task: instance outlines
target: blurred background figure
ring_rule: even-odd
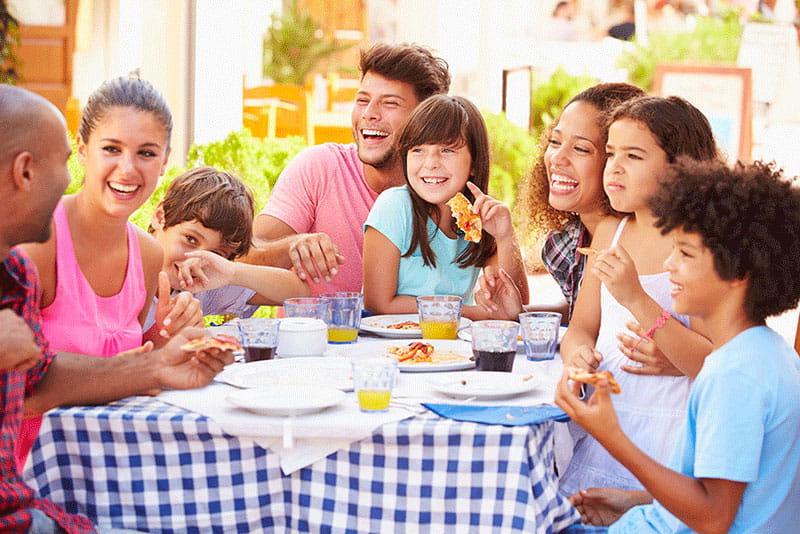
[[[580,40],[580,32],[575,20],[576,14],[576,6],[572,0],[562,0],[557,2],[554,8],[546,27],[546,37],[548,40],[561,41],[575,41]]]
[[[608,28],[608,35],[616,39],[628,41],[633,39],[635,32],[635,13],[633,0],[628,0],[619,2],[615,14],[612,13],[612,19],[615,18],[620,21]]]

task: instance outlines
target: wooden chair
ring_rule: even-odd
[[[355,100],[356,95],[360,87],[360,79],[343,78],[338,73],[328,73],[326,76],[327,102],[327,112],[333,112],[339,110],[349,112]]]
[[[313,130],[310,119],[311,97],[304,87],[286,84],[276,84],[252,87],[243,87],[243,124],[255,137],[277,137],[300,136],[305,138],[309,144],[313,144]]]

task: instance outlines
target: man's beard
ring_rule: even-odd
[[[359,145],[358,150],[358,156],[361,162],[377,169],[384,169],[392,167],[397,162],[398,151],[393,147],[380,156],[371,160],[367,160],[362,155],[361,148]]]

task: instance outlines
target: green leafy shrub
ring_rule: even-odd
[[[587,75],[574,76],[569,73],[560,66],[553,73],[549,79],[543,83],[535,84],[532,92],[531,105],[532,120],[534,135],[537,140],[541,133],[560,113],[563,108],[574,95],[587,88],[598,83],[597,79]]]
[[[351,47],[353,45],[344,45],[333,39],[324,38],[315,21],[306,13],[302,13],[297,9],[296,0],[292,0],[284,9],[282,14],[272,14],[272,24],[268,29],[263,41],[263,75],[277,83],[304,85],[307,77],[319,62],[337,52]]]
[[[656,64],[683,62],[733,64],[736,60],[741,40],[742,28],[737,11],[727,10],[715,17],[697,17],[696,27],[690,31],[677,33],[664,31],[655,31],[650,34],[648,43],[635,42],[634,48],[623,53],[618,60],[618,65],[628,71],[630,82],[648,91],[652,90]]]

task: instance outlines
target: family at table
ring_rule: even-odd
[[[82,113],[77,152],[86,172],[81,190],[67,197],[69,145],[62,116],[47,101],[23,89],[0,85],[0,186],[7,209],[0,223],[0,385],[2,389],[2,485],[0,489],[0,530],[31,532],[114,532],[37,495],[21,478],[45,411],[61,406],[102,405],[132,396],[206,387],[234,358],[229,350],[187,351],[186,342],[204,336],[203,315],[221,314],[250,317],[259,305],[281,305],[286,299],[342,292],[363,293],[363,305],[373,315],[417,313],[417,296],[459,296],[467,319],[518,321],[524,311],[545,309],[530,290],[510,209],[489,195],[490,151],[486,126],[474,103],[449,94],[448,64],[422,46],[378,44],[361,53],[361,84],[352,111],[354,143],[310,146],[286,166],[260,215],[246,186],[232,173],[209,167],[191,169],[169,184],[146,232],[128,219],[153,193],[170,157],[172,117],[164,97],[146,80],[123,76],[106,82],[91,95]],[[574,447],[568,464],[543,479],[558,512],[506,524],[498,512],[500,530],[647,532],[791,532],[800,520],[800,358],[764,320],[798,305],[800,281],[792,267],[800,254],[800,191],[770,163],[725,166],[705,115],[679,97],[653,97],[626,83],[602,83],[576,94],[544,136],[538,157],[523,184],[521,204],[532,226],[545,237],[542,262],[561,288],[565,302],[559,310],[568,326],[559,351],[566,370],[557,385],[554,402],[567,414]],[[401,423],[387,437],[401,466],[408,434],[436,432],[434,419]],[[468,199],[482,229],[476,240],[455,223],[449,201],[460,192]],[[491,528],[466,511],[461,518],[442,513],[442,524]],[[551,426],[530,430],[552,456]],[[383,513],[346,530],[382,530]],[[431,517],[420,514],[416,527],[403,513],[392,520],[415,530]],[[533,434],[508,434],[499,441],[521,439],[520,451]],[[367,439],[354,449],[380,457]],[[310,513],[329,511],[324,498],[317,510],[311,499]],[[287,529],[312,529],[301,521]],[[587,370],[593,385],[579,383]],[[278,528],[263,517],[263,529]]]

